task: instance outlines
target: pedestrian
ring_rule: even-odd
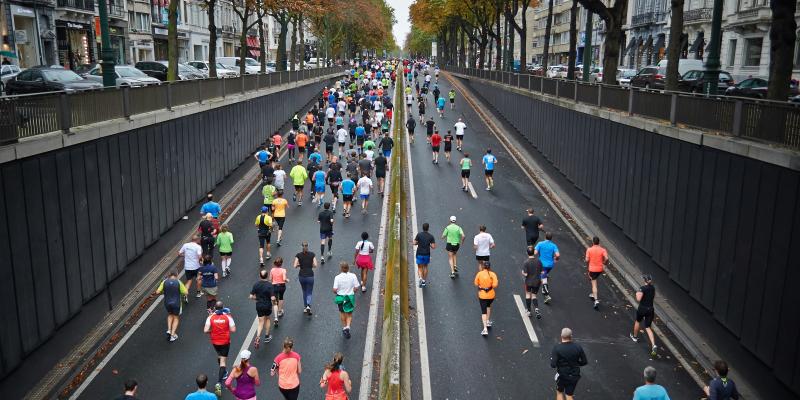
[[[266,249],[266,258],[268,261],[271,257],[271,234],[273,222],[272,217],[268,214],[269,209],[266,205],[261,207],[261,213],[256,218],[254,224],[257,228],[259,244],[259,261],[261,266],[264,266],[264,252]]]
[[[225,224],[221,226],[221,231],[217,236],[215,243],[216,247],[219,249],[221,260],[222,276],[225,277],[231,273],[230,264],[231,266],[231,259],[233,251],[232,246],[234,242],[233,234],[229,230],[229,226]]]
[[[254,157],[258,162],[259,163],[259,167],[262,168],[268,163],[272,156],[272,154],[268,151],[266,146],[260,146],[259,151],[258,150],[254,156]]]
[[[652,283],[653,277],[648,274],[641,276],[645,284],[639,288],[636,293],[636,299],[638,304],[632,333],[628,335],[634,342],[638,342],[638,335],[640,331],[640,327],[644,329],[650,341],[651,348],[650,357],[657,357],[657,347],[655,343],[654,333],[651,327],[654,317],[654,301],[656,290]]]
[[[341,187],[343,206],[343,216],[349,219],[351,211],[353,198],[355,190],[356,184],[351,178],[352,175],[349,171],[346,178],[342,182]],[[355,164],[351,161],[348,166]],[[353,174],[357,174],[357,172],[353,172]]]
[[[203,254],[203,250],[199,243],[200,243],[200,235],[194,234],[190,242],[184,243],[178,253],[179,256],[184,258],[184,276],[187,293],[192,288],[192,282],[198,277],[197,272],[200,267],[200,260]],[[198,286],[195,298],[200,298],[202,295],[200,287]],[[188,296],[184,296],[184,302],[188,302]]]
[[[387,130],[382,137],[379,142],[379,146],[381,149],[382,154],[385,158],[389,158],[391,155],[392,149],[394,145],[394,141],[390,136],[388,130]]]
[[[431,138],[434,133],[434,132],[438,131],[437,127],[433,119],[433,116],[430,116],[428,120],[424,122],[424,123],[426,130],[426,134],[427,142],[429,143],[431,142]]]
[[[359,189],[360,198],[362,201],[361,208],[362,214],[366,214],[367,210],[370,193],[373,186],[372,180],[365,174],[358,180],[357,185]]]
[[[439,97],[441,96],[436,95],[437,101],[436,99],[436,103],[438,111],[440,118],[444,118],[444,116],[446,101],[444,97]]]
[[[299,377],[302,372],[301,356],[293,350],[293,339],[287,336],[283,343],[283,351],[275,357],[271,370],[271,377],[278,373],[278,384],[279,390],[286,400],[297,400],[299,396],[300,386],[300,379]]]
[[[599,301],[597,283],[597,279],[604,271],[604,265],[608,263],[609,259],[606,249],[605,249],[599,245],[600,240],[596,235],[592,240],[593,245],[586,250],[585,260],[588,266],[588,273],[591,283],[592,292],[588,295],[593,302],[593,306],[595,310],[599,310]]]
[[[211,342],[217,354],[219,368],[218,381],[215,387],[215,392],[217,396],[221,396],[222,386],[227,376],[226,362],[229,352],[231,340],[230,335],[237,330],[234,320],[230,315],[230,310],[224,307],[223,301],[217,301],[214,307],[214,312],[206,319],[204,327],[204,332],[209,334]]]
[[[211,314],[214,310],[213,308],[216,302],[218,291],[217,282],[219,278],[218,270],[214,264],[211,255],[204,254],[201,267],[198,271],[199,276],[198,279],[198,285],[201,286],[202,290],[206,295],[207,302],[206,303],[208,314]]]
[[[478,297],[481,310],[481,317],[483,329],[480,335],[488,336],[488,328],[492,328],[491,311],[491,306],[496,296],[495,290],[498,286],[498,277],[491,269],[491,263],[488,261],[481,263],[481,268],[474,278],[474,284],[478,289]]]
[[[453,136],[450,130],[448,130],[442,139],[444,143],[444,152],[447,162],[450,163],[451,161],[451,152],[452,148]]]
[[[422,288],[427,285],[428,267],[430,260],[431,250],[436,248],[435,237],[429,233],[429,224],[426,222],[422,224],[422,232],[418,232],[413,241],[413,245],[417,246],[416,251],[416,262],[418,271],[419,287]]]
[[[295,137],[294,141],[295,141],[297,148],[297,160],[299,166],[303,160],[305,152],[309,139],[308,135],[304,132],[300,131]]]
[[[205,216],[206,214],[211,213],[213,218],[218,219],[221,212],[221,207],[218,203],[214,201],[214,197],[212,193],[207,194],[206,202],[201,206],[200,213],[201,216]]]
[[[273,304],[276,299],[273,290],[272,284],[269,280],[269,272],[262,268],[259,272],[259,280],[253,286],[250,292],[249,298],[255,301],[257,314],[257,331],[254,340],[254,348],[258,349],[261,342],[261,334],[264,330],[264,339],[265,343],[269,343],[272,339],[270,332],[271,328],[270,321],[270,316],[272,313]]]
[[[485,225],[480,225],[478,234],[474,236],[473,243],[473,248],[475,252],[479,272],[482,264],[489,261],[491,249],[495,247],[495,243],[491,234],[486,232],[487,229]]]
[[[526,240],[526,246],[534,246],[537,244],[539,236],[539,231],[543,230],[544,226],[539,217],[534,215],[534,209],[529,207],[526,211],[527,215],[522,221],[521,227],[525,230]]]
[[[349,136],[349,132],[343,126],[336,131],[336,140],[338,144],[339,150],[339,156],[344,156],[346,142]],[[351,122],[348,126],[352,126]]]
[[[317,266],[317,261],[314,253],[308,250],[308,243],[304,241],[302,244],[302,251],[296,254],[293,263],[293,267],[299,269],[298,274],[298,280],[301,286],[304,306],[304,313],[310,315],[312,314],[311,306],[312,304],[312,296],[314,284],[314,270]]]
[[[339,310],[343,336],[348,339],[351,337],[350,329],[350,325],[352,321],[352,314],[355,308],[355,289],[360,286],[357,276],[351,272],[348,262],[340,262],[340,273],[334,278],[333,291],[335,295],[334,301],[337,305]]]
[[[556,369],[556,400],[572,400],[577,384],[580,379],[580,367],[587,365],[587,360],[584,351],[580,345],[572,341],[572,330],[566,327],[561,330],[560,343],[555,345],[552,350],[550,360],[550,367]]]
[[[552,232],[545,232],[545,240],[537,243],[534,249],[536,255],[538,256],[543,268],[542,273],[542,290],[545,297],[544,303],[548,305],[551,301],[549,282],[549,276],[556,263],[560,258],[560,254],[559,249],[556,244],[552,241]]]
[[[729,368],[726,362],[721,360],[719,360],[714,363],[714,369],[718,376],[712,379],[709,383],[709,385],[704,387],[704,391],[709,400],[739,400],[740,396],[734,381],[728,377]]]
[[[434,131],[432,135],[428,137],[428,141],[431,145],[432,157],[432,164],[438,164],[438,160],[440,148],[440,144],[442,139],[438,131]]]
[[[343,167],[339,161],[337,156],[332,156],[331,161],[328,167],[329,169],[326,174],[326,181],[331,191],[331,195],[332,199],[331,204],[331,209],[332,213],[336,214],[336,207],[338,202],[340,189],[339,188],[343,180],[341,169]]]
[[[175,271],[170,271],[168,277],[161,282],[156,291],[156,294],[164,296],[164,303],[167,313],[167,329],[166,334],[168,342],[174,342],[178,337],[177,332],[182,312],[182,297],[187,295],[188,291],[185,285],[179,280]]]
[[[469,180],[472,163],[471,159],[469,157],[469,153],[465,152],[463,157],[460,161],[459,164],[461,168],[462,190],[465,192],[469,192],[469,187],[470,183]]]
[[[348,395],[352,389],[352,384],[348,373],[342,369],[343,358],[343,354],[339,352],[335,353],[331,362],[325,366],[325,369],[320,379],[320,388],[326,388],[325,400],[348,400]]]
[[[668,393],[664,387],[655,383],[656,381],[657,372],[655,368],[651,366],[644,367],[643,375],[645,382],[645,384],[636,388],[634,392],[633,400],[670,400]]]
[[[237,400],[253,400],[257,397],[255,387],[260,385],[260,381],[258,369],[250,364],[251,351],[245,349],[241,351],[239,355],[240,361],[239,365],[233,367],[225,382],[226,386],[232,393]],[[235,388],[233,384],[234,380],[236,383]]]
[[[286,217],[286,209],[289,207],[288,202],[283,196],[283,190],[278,190],[272,204],[272,215],[273,221],[277,224],[278,228],[277,238],[276,245],[280,248],[282,239],[284,226]]]
[[[366,284],[369,271],[374,269],[374,266],[371,255],[375,250],[373,243],[368,240],[369,236],[368,232],[362,232],[361,237],[361,241],[357,242],[355,246],[354,261],[353,263],[361,270],[361,283],[362,281],[361,289],[362,293],[367,291],[367,284]]]
[[[448,259],[451,272],[450,273],[450,278],[454,278],[458,275],[457,258],[457,253],[463,240],[465,237],[464,233],[461,227],[456,224],[456,216],[451,216],[449,220],[450,224],[446,226],[441,236],[446,242],[446,250],[448,253]]]
[[[201,242],[202,249],[204,254],[212,255],[215,243],[215,239],[217,232],[217,230],[214,223],[214,219],[212,213],[206,213],[204,217],[200,223],[198,227],[198,231],[200,234]]]
[[[535,315],[537,319],[541,319],[541,315],[538,306],[538,301],[537,296],[541,283],[542,269],[542,263],[535,255],[534,248],[528,245],[527,250],[527,258],[522,267],[522,274],[525,278],[525,303],[527,312],[527,316],[531,317],[531,304],[533,303]]]
[[[463,139],[465,131],[467,127],[463,121],[460,117],[454,125],[456,136],[457,150],[462,151],[463,147]]]
[[[420,95],[418,86],[418,82],[417,84],[417,90],[418,104],[417,104],[420,123],[421,125],[425,123],[425,118],[424,120],[426,108],[425,97]]]
[[[284,297],[286,289],[286,285],[289,280],[287,276],[287,271],[283,266],[283,257],[277,257],[274,261],[269,274],[272,285],[273,295],[275,299],[273,302],[274,325],[277,327],[279,323],[279,319],[283,316],[284,312],[283,308],[284,306]]]
[[[346,139],[346,130],[342,127],[344,126],[343,117],[339,116],[337,119],[337,126],[336,130],[329,129],[323,137],[323,141],[325,145],[326,161],[330,162],[331,158],[334,154],[334,149],[338,139],[339,132],[341,131]],[[343,141],[340,145],[340,152],[344,145]],[[341,125],[338,123],[341,122]]]
[[[416,125],[416,121],[413,117],[410,112],[410,108],[411,106],[409,104],[409,116],[406,122],[406,124],[407,132],[409,136],[410,144],[414,144],[414,136]],[[409,96],[411,96],[410,93]]]
[[[323,209],[318,215],[318,220],[320,232],[320,258],[321,264],[325,264],[325,246],[327,241],[328,249],[327,259],[332,258],[332,242],[334,233],[333,229],[334,219],[333,213],[330,209],[331,205],[329,202],[325,202]]]
[[[485,177],[486,183],[486,191],[492,190],[494,186],[493,175],[496,162],[497,164],[497,159],[492,153],[492,151],[489,147],[486,152],[482,159],[482,163],[484,166]]]
[[[207,375],[203,374],[198,374],[196,379],[197,390],[189,394],[185,397],[185,400],[217,400],[217,396],[214,394],[206,390],[208,379]]]
[[[137,400],[136,394],[138,390],[138,382],[134,379],[126,379],[124,383],[124,393],[114,400]]]

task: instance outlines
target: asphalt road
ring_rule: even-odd
[[[552,209],[473,110],[464,102],[463,93],[457,93],[455,110],[447,108],[443,119],[436,114],[433,118],[442,134],[461,117],[467,125],[464,150],[470,153],[473,163],[471,181],[477,198],[462,191],[458,163],[463,154],[453,149],[453,161],[449,164],[441,153],[438,166],[431,163],[430,145],[426,144],[424,128],[417,126],[415,144],[411,146],[418,225],[428,222],[439,246],[432,254],[428,284],[424,291],[425,317],[433,399],[552,399],[554,390],[554,370],[549,367],[550,350],[558,341],[561,328],[570,327],[574,333],[574,340],[583,346],[590,363],[582,369],[582,379],[576,392],[576,398],[615,399],[631,398],[634,389],[642,383],[642,369],[650,364],[658,369],[658,382],[666,386],[672,398],[699,398],[700,389],[671,353],[661,347],[657,359],[650,359],[648,343],[642,333],[639,344],[627,338],[632,326],[634,311],[617,290],[611,288],[607,278],[600,278],[600,311],[594,310],[588,297],[590,288],[583,261],[585,247],[571,233],[563,221]],[[518,294],[524,303],[523,280],[519,270],[525,258],[525,236],[520,224],[527,207],[533,207],[560,248],[561,257],[550,278],[553,301],[550,306],[540,303],[543,319],[530,318],[539,346],[532,341],[523,322],[524,317],[513,298]],[[487,339],[481,336],[480,311],[473,282],[477,267],[472,248],[472,240],[480,224],[485,224],[498,246],[492,250],[492,266],[500,281],[492,311],[493,326]],[[440,237],[450,215],[455,215],[467,235],[459,253],[460,277],[451,280],[443,241]],[[481,158],[488,147],[498,159],[495,175],[495,188],[490,192],[485,190]],[[452,86],[443,78],[438,81],[441,92],[446,94]],[[432,115],[433,97],[429,93],[427,115]],[[416,104],[411,113],[418,118]]]

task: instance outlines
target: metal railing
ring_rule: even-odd
[[[56,4],[58,8],[69,8],[90,11],[94,12],[95,4],[95,0],[57,0]]]
[[[126,88],[110,88],[73,92],[54,92],[39,94],[0,97],[0,145],[14,143],[20,139],[57,131],[68,133],[73,128],[123,117],[128,118],[134,115],[161,110],[170,110],[174,107],[195,103],[202,103],[211,99],[246,93],[284,84],[316,78],[344,71],[343,67],[334,67],[249,75],[233,78],[211,78],[195,80],[170,82],[140,87]]]
[[[554,98],[563,99],[586,105],[616,110],[633,115],[661,120],[674,126],[694,128],[737,137],[760,140],[783,146],[800,151],[800,104],[724,96],[708,96],[688,93],[626,88],[618,86],[540,77],[528,74],[448,66],[446,70],[465,75],[493,81]]]
[[[706,21],[710,21],[712,16],[713,8],[700,8],[698,9],[688,10],[684,12],[684,22],[687,23]]]

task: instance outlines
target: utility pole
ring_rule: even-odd
[[[709,46],[709,51],[706,64],[706,68],[709,78],[705,86],[705,91],[706,95],[717,95],[720,67],[721,30],[721,24],[723,0],[714,0],[713,6],[712,19],[711,36]]]
[[[108,19],[108,6],[105,0],[99,0],[98,5],[101,34],[101,65],[103,80],[103,85],[106,87],[116,87],[116,78],[114,52],[115,51],[111,48]]]
[[[593,16],[592,12],[587,9],[586,10],[587,15],[586,20],[584,41],[583,60],[583,73],[582,80],[588,83],[591,71],[592,51],[592,44]]]

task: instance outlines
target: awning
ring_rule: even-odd
[[[632,56],[635,54],[635,50],[637,42],[636,38],[631,38],[631,39],[626,49],[625,54],[627,56]]]
[[[255,36],[248,36],[246,39],[248,49],[248,53],[255,58],[261,57],[260,56],[260,46],[258,38]]]
[[[651,47],[653,43],[653,39],[652,35],[649,35],[646,42],[644,46],[646,50]]]
[[[704,39],[704,32],[700,31],[697,36],[689,50],[689,52],[694,53],[696,53],[700,48],[701,50],[703,45]]]
[[[657,37],[656,43],[654,47],[656,51],[656,52],[665,46],[665,34],[661,33],[663,34],[658,34]]]

